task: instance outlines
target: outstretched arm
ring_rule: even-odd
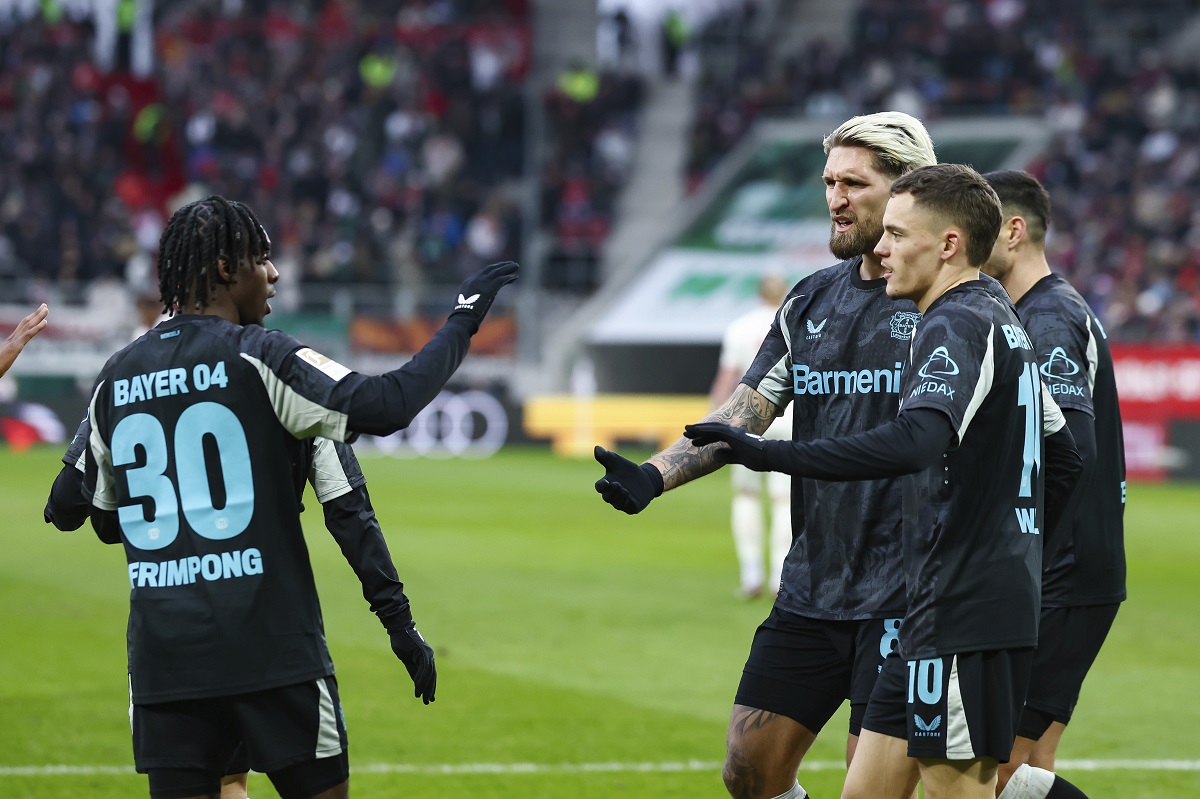
[[[605,468],[605,474],[594,486],[608,504],[629,514],[637,514],[665,490],[674,488],[718,469],[725,463],[714,455],[721,447],[696,447],[684,437],[639,466],[617,454],[596,446],[595,457]],[[757,433],[765,432],[778,413],[778,407],[763,395],[741,383],[721,407],[706,416],[703,420],[721,422]]]
[[[0,376],[6,373],[29,341],[48,325],[48,307],[44,302],[36,310],[21,321],[0,347]]]
[[[717,457],[720,446],[696,446],[684,436],[672,445],[648,460],[663,476],[664,490],[672,489],[717,470],[726,463]],[[747,385],[739,384],[730,397],[721,407],[704,417],[703,422],[721,422],[759,435],[763,434],[782,410],[766,397]]]
[[[845,437],[804,442],[770,441],[722,423],[703,423],[685,427],[685,437],[716,448],[715,455],[721,462],[738,463],[756,471],[775,471],[824,480],[843,481],[891,477],[918,472],[935,462],[953,442],[956,434],[948,418],[938,410],[926,407],[900,413],[897,418],[876,428]]]
[[[348,426],[353,432],[386,435],[407,427],[420,411],[434,399],[455,372],[467,354],[471,338],[477,331],[500,289],[517,279],[519,268],[515,262],[501,262],[487,267],[465,281],[460,288],[454,307],[445,323],[425,346],[400,368],[375,377],[367,377],[354,383],[349,406]]]

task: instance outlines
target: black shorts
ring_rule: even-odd
[[[338,785],[348,777],[347,736],[335,678],[331,676],[308,682],[240,695],[131,706],[131,721],[136,771],[151,774],[152,796],[169,799],[180,785],[203,783],[203,789],[184,796],[211,791],[223,775],[251,769],[288,781],[300,766],[317,760],[316,778],[309,769],[308,796]],[[320,788],[311,782],[311,778],[330,783]]]
[[[244,743],[239,742],[230,761],[225,768],[225,775],[229,775],[242,774],[250,771],[249,757]]]
[[[1093,664],[1113,624],[1120,604],[1109,605],[1042,609],[1039,630],[1039,644],[1034,656],[1030,685],[1017,734],[1037,741],[1053,721],[1068,724],[1078,700],[1085,677]]]
[[[1028,682],[1034,649],[1028,648],[967,653],[906,662],[899,654],[888,658],[872,694],[862,725],[864,729],[893,737],[907,739],[909,757],[954,760],[994,759],[1005,763],[1009,759]]]
[[[769,616],[757,629],[735,698],[736,704],[785,715],[817,734],[847,698],[851,704],[849,732],[856,735],[860,732],[862,716],[885,658],[895,646],[901,618],[842,621],[814,619],[773,608]]]

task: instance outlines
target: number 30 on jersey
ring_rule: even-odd
[[[253,515],[254,491],[248,444],[240,420],[229,408],[215,402],[201,402],[187,408],[180,416],[170,437],[159,419],[147,413],[131,414],[118,423],[112,434],[112,455],[114,468],[137,462],[136,448],[140,445],[146,452],[145,465],[125,471],[130,499],[147,498],[153,502],[153,516],[147,521],[141,503],[119,507],[119,520],[126,539],[134,547],[145,550],[158,550],[168,546],[178,537],[181,511],[189,527],[204,539],[221,540],[232,538],[245,530]],[[222,509],[216,508],[209,481],[204,438],[210,436],[215,445],[225,497]],[[176,483],[166,475],[172,454],[176,473]]]

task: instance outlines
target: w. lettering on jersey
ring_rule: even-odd
[[[951,653],[1031,646],[1036,642],[1040,579],[1041,471],[1042,418],[1037,363],[1027,337],[1010,305],[993,297],[983,281],[970,281],[951,289],[929,306],[914,336],[912,365],[905,375],[903,414],[928,408],[945,415],[955,433],[942,457],[904,483],[905,551],[912,554],[907,566],[909,611],[901,628],[901,653],[906,659],[923,661]],[[933,718],[922,719],[932,729]]]
[[[903,365],[902,361],[895,361],[892,369],[831,370],[822,371],[810,368],[808,364],[792,364],[793,394],[800,395],[896,393],[900,390]]]

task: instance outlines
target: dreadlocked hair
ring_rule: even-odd
[[[163,312],[173,315],[189,306],[199,310],[207,305],[220,281],[217,266],[222,258],[228,265],[231,282],[235,280],[238,267],[243,260],[255,260],[270,256],[270,240],[254,213],[244,204],[216,195],[211,195],[180,208],[172,214],[160,240],[157,266]]]

